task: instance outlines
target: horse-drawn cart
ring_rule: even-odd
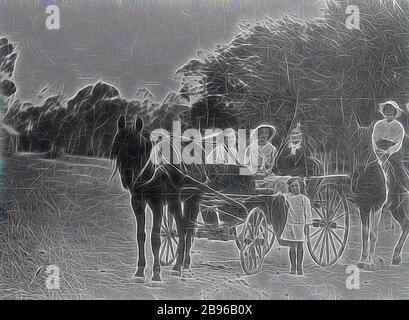
[[[281,236],[287,217],[286,182],[290,177],[277,176],[270,181],[270,187],[264,187],[262,181],[255,178],[250,178],[248,192],[222,192],[207,186],[201,202],[202,217],[204,212],[211,211],[219,216],[226,222],[223,227],[214,229],[205,222],[198,225],[196,236],[216,239],[214,232],[222,230],[223,240],[235,240],[240,255],[241,265],[246,274],[253,274],[259,271],[277,236]],[[311,201],[313,224],[309,228],[307,236],[307,246],[312,259],[319,265],[323,267],[332,265],[339,260],[345,248],[348,236],[349,224],[349,210],[346,196],[348,183],[348,177],[342,174],[337,175],[312,176],[305,178],[306,186],[306,192]],[[169,265],[175,260],[178,242],[176,227],[173,218],[165,206],[161,233],[162,243],[160,254],[162,265]],[[275,186],[271,189],[271,183],[276,182]]]

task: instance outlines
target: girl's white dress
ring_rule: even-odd
[[[289,241],[305,241],[304,226],[307,224],[312,224],[311,210],[311,206],[310,201],[307,196],[303,195],[304,194],[294,195],[291,194],[286,196],[287,201],[288,205],[287,220],[282,234],[281,239]]]

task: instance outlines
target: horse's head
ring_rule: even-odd
[[[145,169],[150,156],[150,152],[152,147],[147,133],[144,129],[144,124],[142,119],[137,115],[131,123],[126,123],[125,118],[122,114],[117,121],[117,132],[113,141],[110,155],[110,159],[114,161],[115,167],[114,173],[118,170],[121,176],[121,180],[124,187],[128,189],[136,184],[136,180],[140,179]]]
[[[373,126],[365,127],[359,125],[355,120],[350,127],[351,133],[350,138],[351,156],[353,161],[352,166],[353,164],[352,170],[360,166],[364,166],[368,165],[372,163],[376,163],[376,156],[373,150],[372,143],[372,132]]]
[[[139,136],[142,134],[143,126],[143,121],[138,115],[131,124],[127,124],[123,115],[118,118],[117,125],[117,131],[113,140],[110,156],[110,159],[114,160],[118,160],[118,158],[124,150],[126,146],[130,136]]]

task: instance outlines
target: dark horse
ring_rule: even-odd
[[[372,126],[368,127],[361,127],[357,124],[353,128],[355,133],[351,136],[352,156],[353,160],[352,169],[352,190],[355,194],[356,204],[359,210],[362,224],[362,248],[360,262],[357,266],[370,270],[374,269],[374,259],[380,218],[383,210],[387,208],[391,211],[393,218],[400,224],[401,230],[401,235],[396,246],[393,253],[392,264],[400,264],[402,249],[409,232],[408,198],[394,191],[395,182],[392,176],[388,177],[385,174],[372,146]]]
[[[135,277],[145,278],[144,272],[146,263],[145,256],[145,209],[147,204],[152,212],[152,224],[151,243],[154,260],[152,281],[161,281],[160,270],[161,270],[159,253],[161,244],[160,232],[162,220],[163,207],[167,205],[176,222],[179,239],[176,262],[173,269],[176,274],[181,275],[182,266],[187,269],[190,267],[190,253],[196,220],[199,210],[199,202],[196,196],[197,191],[180,169],[170,164],[156,165],[151,160],[151,152],[153,148],[149,132],[145,129],[141,117],[136,117],[132,124],[127,124],[124,117],[120,116],[118,120],[118,129],[112,145],[111,159],[115,161],[115,170],[119,171],[123,187],[130,192],[132,208],[136,217],[137,229],[138,258]],[[184,205],[184,212],[182,212],[182,201]]]

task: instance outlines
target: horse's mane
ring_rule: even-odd
[[[351,141],[352,151],[354,157],[360,165],[365,165],[376,161],[376,156],[373,149],[372,144],[372,126],[368,127],[360,127],[355,130],[351,137]]]

